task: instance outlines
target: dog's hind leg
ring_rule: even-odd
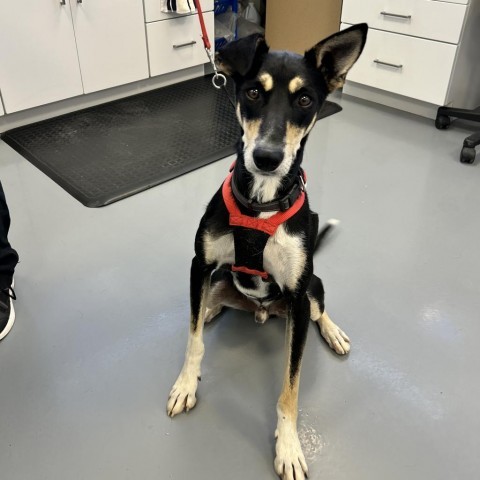
[[[330,347],[339,355],[344,355],[350,351],[350,339],[330,318],[325,310],[324,299],[324,289],[321,279],[312,274],[312,279],[308,288],[307,294],[310,302],[310,317],[318,326],[321,334]]]
[[[305,294],[300,298],[288,301],[288,316],[286,322],[286,340],[287,354],[282,391],[277,404],[277,413],[278,417],[276,433],[276,457],[274,463],[276,473],[284,480],[301,480],[308,476],[308,470],[297,432],[298,397],[301,363],[309,325],[309,301]]]
[[[189,335],[184,364],[182,369],[170,393],[167,405],[167,414],[172,417],[184,411],[188,411],[194,407],[196,403],[196,392],[201,373],[201,362],[204,354],[203,331],[206,303],[209,294],[211,267],[204,264],[196,256],[192,261],[190,283],[190,291],[191,311]]]

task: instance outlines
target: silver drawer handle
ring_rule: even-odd
[[[406,15],[391,13],[383,11],[379,13],[382,14],[380,15],[395,17],[405,19],[411,19],[412,17],[412,15]]]
[[[403,65],[401,64],[394,64],[387,62],[382,61],[377,59],[374,59],[374,62],[378,64],[384,65],[392,67],[399,69],[403,68]]]
[[[66,5],[66,0],[60,0],[60,5]]]
[[[190,41],[192,42],[189,42],[181,44],[174,44],[173,47],[175,49],[181,48],[187,46],[195,45],[198,42],[194,41]]]

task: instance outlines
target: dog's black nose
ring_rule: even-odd
[[[283,150],[277,150],[261,147],[256,147],[253,152],[253,157],[255,165],[261,170],[270,172],[274,170],[278,167],[281,162],[283,158]]]

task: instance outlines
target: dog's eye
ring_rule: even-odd
[[[251,88],[252,89],[248,89],[246,92],[247,97],[252,100],[256,100],[259,98],[260,94],[259,95],[259,90],[255,88]]]
[[[312,101],[312,99],[307,95],[302,95],[298,100],[298,104],[302,107],[307,107],[311,105]]]

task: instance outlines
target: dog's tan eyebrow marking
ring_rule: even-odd
[[[296,75],[289,83],[288,88],[290,92],[292,94],[298,91],[304,85],[304,81],[301,77],[297,76]]]
[[[272,90],[274,85],[273,78],[270,74],[266,73],[262,73],[259,77],[259,80],[263,87],[266,92]]]

